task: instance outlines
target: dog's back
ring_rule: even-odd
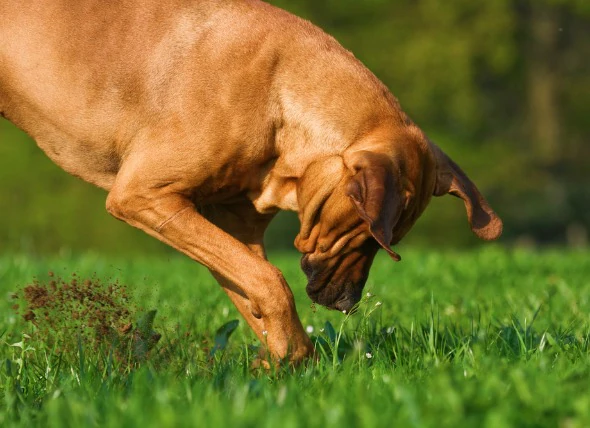
[[[340,128],[356,133],[361,131],[343,124],[363,126],[364,120],[352,120],[351,114],[363,114],[363,106],[372,115],[386,91],[373,75],[332,38],[310,23],[258,0],[170,0],[166,1],[138,0],[107,2],[96,0],[53,0],[44,2],[0,0],[0,40],[0,112],[32,136],[53,161],[69,172],[109,190],[123,157],[136,137],[152,127],[166,128],[179,140],[190,138],[202,145],[202,155],[221,156],[220,146],[236,148],[226,157],[235,161],[241,140],[249,140],[248,153],[241,155],[247,164],[265,163],[266,159],[256,158],[261,153],[268,157],[279,121],[292,126],[284,132],[305,144],[308,138],[338,150],[347,137],[330,131]],[[324,135],[293,135],[305,126]],[[309,147],[310,156],[314,156],[314,147]],[[353,103],[356,110],[347,109]]]

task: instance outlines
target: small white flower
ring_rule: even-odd
[[[342,310],[343,315],[344,314],[347,314],[347,311],[346,310]]]
[[[368,359],[372,359],[373,357],[373,355],[371,353],[367,352],[366,354],[366,358]]]
[[[314,327],[310,325],[309,324],[306,328],[306,332],[309,334],[313,333],[314,329]]]
[[[367,292],[366,294],[366,298],[367,297],[369,298],[373,296],[373,294],[369,292]]]
[[[265,330],[263,332],[262,330],[262,335],[265,336],[267,336],[268,332],[269,331]]]
[[[394,327],[388,327],[386,330],[387,334],[392,334],[394,331]]]
[[[379,302],[376,302],[375,306],[378,307],[382,305],[382,302],[378,301]]]

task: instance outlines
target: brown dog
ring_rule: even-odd
[[[472,230],[482,239],[496,239],[501,233],[502,223],[467,176],[414,125],[385,86],[345,49],[314,25],[258,0],[123,0],[109,3],[99,0],[68,0],[24,1],[0,0],[0,113],[31,135],[52,160],[70,173],[109,191],[106,206],[109,213],[170,245],[208,267],[261,340],[275,357],[300,360],[314,350],[299,321],[291,292],[280,271],[266,261],[262,240],[265,228],[278,209],[298,211],[302,227],[294,245],[303,253],[301,264],[309,280],[307,291],[313,301],[346,312],[358,301],[375,253],[382,247],[397,261],[400,257],[389,248],[406,234],[432,198],[449,193],[463,198]]]

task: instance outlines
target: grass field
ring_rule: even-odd
[[[113,258],[89,254],[76,256],[63,253],[52,258],[0,255],[0,426],[212,427],[235,426],[269,427],[426,426],[539,426],[590,427],[590,252],[568,250],[514,251],[491,246],[473,252],[403,252],[404,262],[395,264],[383,256],[376,260],[365,291],[369,293],[355,315],[349,317],[310,305],[296,255],[286,254],[273,257],[294,290],[301,319],[318,346],[320,360],[302,368],[275,367],[270,371],[251,368],[257,354],[255,338],[242,320],[232,336],[228,334],[238,314],[205,269],[178,255],[168,258]],[[83,341],[72,320],[65,316],[42,336],[22,317],[23,303],[12,296],[36,278],[43,285],[59,276],[68,280],[74,272],[79,280],[96,276],[106,284],[116,280],[128,287],[130,317],[136,319],[154,308],[158,311],[153,328],[163,336],[142,362]],[[12,307],[20,303],[18,316]]]

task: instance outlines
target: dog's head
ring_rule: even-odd
[[[301,229],[294,246],[303,254],[301,266],[308,279],[307,292],[312,301],[333,309],[348,312],[360,300],[370,267],[378,249],[383,248],[396,262],[402,258],[389,247],[400,241],[409,230],[426,207],[432,196],[441,196],[448,193],[460,197],[464,201],[469,222],[474,233],[482,239],[491,240],[498,238],[502,230],[502,222],[464,172],[436,146],[419,133],[397,143],[394,151],[387,154],[373,151],[361,150],[317,161],[309,165],[297,188]]]

